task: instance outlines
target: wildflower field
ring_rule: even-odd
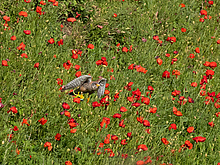
[[[105,165],[109,164],[140,165],[146,164],[167,165],[184,165],[189,164],[220,165],[220,37],[220,1],[196,0],[74,0],[44,0],[8,0],[0,3],[0,58],[1,62],[0,77],[0,164],[63,164],[70,165],[101,164]],[[101,76],[107,79],[104,95],[99,99],[96,93],[91,95],[85,94],[69,95],[74,90],[68,90],[61,92],[62,86],[82,75],[91,75],[95,81]]]

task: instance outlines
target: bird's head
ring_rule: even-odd
[[[92,90],[98,90],[98,89],[100,85],[97,83],[92,83],[91,88],[92,86]]]

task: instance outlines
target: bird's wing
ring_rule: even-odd
[[[68,90],[69,89],[73,89],[79,86],[80,86],[86,82],[91,82],[92,78],[90,75],[83,75],[73,80],[64,86],[61,91]]]
[[[104,78],[103,78],[98,82],[100,86],[99,87],[97,93],[99,99],[102,95],[104,95],[105,88],[107,80]]]

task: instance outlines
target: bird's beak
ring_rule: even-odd
[[[95,85],[98,87],[101,85],[97,84]]]

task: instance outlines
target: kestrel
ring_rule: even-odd
[[[91,94],[97,91],[97,95],[99,99],[102,95],[104,95],[105,88],[106,82],[107,80],[104,78],[100,76],[98,80],[96,81],[92,81],[92,76],[88,75],[83,75],[73,80],[67,84],[63,86],[61,92],[62,92],[69,89],[73,89],[79,87],[79,90],[84,93],[88,93]]]

